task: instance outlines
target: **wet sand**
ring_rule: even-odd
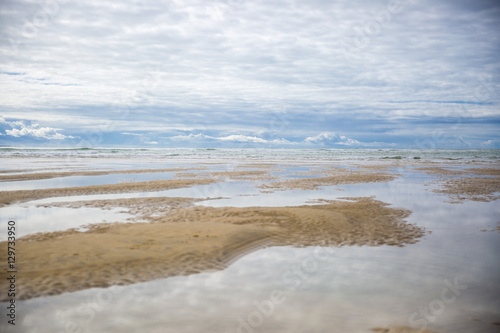
[[[182,172],[174,175],[174,179],[160,180],[137,182],[126,182],[115,184],[46,189],[30,190],[6,191],[0,192],[0,207],[17,202],[21,202],[52,197],[103,194],[140,192],[149,191],[149,192],[188,187],[196,185],[205,185],[228,180],[228,179],[247,180],[253,181],[274,179],[276,177],[268,175],[269,170],[245,170],[243,171],[224,171],[194,174]],[[153,169],[87,172],[47,173],[43,173],[19,175],[14,175],[9,180],[15,180],[19,181],[31,179],[43,179],[55,177],[60,177],[74,175],[96,175],[113,174],[115,173],[122,174],[175,171],[194,170],[204,170],[204,168],[197,168],[189,169],[177,168],[175,169]],[[186,177],[195,179],[183,179]],[[19,176],[19,180],[14,178]],[[32,176],[36,178],[28,178]]]
[[[213,172],[209,173],[210,176],[215,177],[222,177],[230,179],[243,180],[251,180],[255,181],[260,180],[271,180],[279,178],[268,173],[272,171],[277,171],[274,169],[265,168],[261,170],[256,170],[234,171],[227,171]]]
[[[196,202],[207,200],[221,199],[219,198],[208,198],[202,199],[171,197],[147,197],[145,198],[113,199],[107,200],[74,201],[70,202],[62,202],[38,205],[38,207],[60,207],[75,208],[87,207],[105,209],[123,208],[128,213],[133,214],[132,221],[144,221],[153,222],[158,217],[170,213],[174,210],[179,208],[190,207]]]
[[[482,167],[470,168],[460,169],[456,169],[451,167],[445,168],[447,167],[421,167],[417,170],[430,174],[435,175],[447,175],[445,176],[453,175],[468,176],[472,175],[495,176],[500,176],[500,168]]]
[[[244,254],[265,246],[345,246],[360,245],[375,246],[382,245],[401,246],[417,242],[424,234],[424,229],[404,222],[410,211],[392,207],[371,198],[345,198],[351,201],[338,201],[318,200],[319,204],[294,207],[249,207],[243,208],[227,207],[217,208],[192,205],[202,199],[157,197],[89,201],[49,204],[61,207],[97,207],[105,209],[123,207],[145,223],[92,224],[86,232],[71,230],[30,235],[18,239],[19,258],[18,269],[23,272],[18,281],[19,289],[18,300],[90,288],[129,284],[177,275],[186,275],[208,270],[221,270]],[[363,169],[325,168],[300,175],[320,175],[315,178],[290,178],[278,181],[263,182],[273,168],[255,165],[259,170],[222,171],[197,174],[196,179],[175,179],[51,189],[0,192],[0,205],[51,197],[113,193],[156,191],[215,183],[234,178],[257,181],[261,190],[266,191],[297,189],[315,190],[320,186],[326,186],[373,182],[387,182],[397,178],[397,174]],[[494,200],[499,189],[498,168],[471,168],[457,171],[439,167],[417,169],[417,171],[442,176],[438,181],[441,187],[435,191],[449,195],[450,199],[471,200]],[[0,278],[0,288],[4,288],[6,281],[4,270]],[[0,260],[6,261],[6,251],[1,251]],[[6,248],[6,242],[1,242],[1,248]]]
[[[432,183],[436,184],[440,187],[432,191],[439,193],[448,194],[450,203],[460,203],[465,200],[480,201],[487,202],[500,199],[500,168],[493,168],[489,167],[458,169],[438,167],[425,167],[417,169],[428,174],[442,176]]]
[[[319,171],[320,174],[326,174],[326,176],[314,178],[298,178],[266,183],[259,186],[263,191],[270,192],[277,190],[281,191],[293,189],[314,190],[321,186],[330,186],[351,184],[377,182],[387,182],[397,178],[397,174],[393,174],[378,172],[370,172],[366,171],[343,169],[337,168],[324,171]],[[309,175],[309,171],[305,173],[301,175]]]
[[[0,193],[0,207],[17,202],[21,202],[38,199],[66,196],[87,195],[137,192],[150,191],[159,191],[193,186],[196,185],[204,185],[214,183],[221,181],[220,179],[212,178],[201,178],[197,179],[184,179],[162,180],[139,182],[123,183],[104,185],[83,186],[79,187],[59,188],[32,190],[6,191]]]
[[[372,330],[373,332],[384,333],[433,333],[435,332],[424,329],[416,328],[412,328],[405,326],[392,326],[394,327],[386,328],[373,328]]]
[[[271,169],[264,169],[262,170],[255,170],[233,171],[219,171],[204,173],[183,172],[174,174],[174,177],[179,178],[185,178],[208,177],[214,177],[230,179],[245,180],[251,180],[274,179],[277,177],[269,175],[269,171],[276,171]]]
[[[296,246],[390,245],[399,246],[414,243],[425,234],[419,227],[405,223],[404,219],[410,213],[406,210],[389,207],[382,202],[367,198],[358,198],[352,202],[342,201],[319,205],[292,207],[252,207],[244,208],[180,207],[160,216],[149,216],[151,223],[122,223],[94,225],[86,233],[74,230],[36,234],[20,238],[16,243],[19,250],[18,270],[22,272],[17,282],[19,287],[18,299],[26,299],[95,287],[129,284],[177,275],[194,274],[202,271],[222,269],[241,256],[262,247],[287,245]],[[0,280],[0,288],[5,288],[7,280],[3,271]],[[6,260],[4,250],[0,260]],[[143,212],[143,216],[148,216],[147,212]]]
[[[440,188],[433,191],[435,192],[447,194],[450,198],[450,203],[459,203],[468,200],[488,202],[500,199],[500,177],[460,177],[462,178],[451,179],[447,179],[440,182]]]
[[[118,170],[96,171],[81,171],[59,172],[39,172],[22,174],[10,175],[0,175],[0,182],[7,181],[19,181],[36,180],[56,178],[72,176],[94,176],[116,174],[125,174],[148,173],[175,172],[183,172],[195,170],[202,170],[206,168],[171,168],[169,169],[148,169],[126,170]],[[4,173],[23,172],[28,170],[8,170],[6,171],[1,171]]]

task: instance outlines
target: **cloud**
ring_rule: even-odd
[[[324,132],[312,137],[307,137],[304,141],[307,143],[325,145],[341,145],[346,146],[361,145],[360,141],[341,135],[339,135],[333,132]]]
[[[249,142],[260,143],[264,143],[268,142],[268,141],[261,138],[251,136],[239,135],[228,135],[230,136],[216,138],[218,139],[217,140],[227,141],[240,142]]]
[[[236,142],[262,144],[283,140],[296,143],[315,136],[333,129],[347,138],[317,138],[315,144],[356,145],[356,140],[364,144],[379,142],[402,146],[411,145],[417,135],[412,120],[421,119],[422,123],[458,113],[464,119],[486,120],[500,116],[500,70],[498,34],[500,30],[500,5],[494,1],[406,1],[369,0],[351,1],[263,1],[191,0],[141,3],[125,0],[118,5],[111,0],[77,2],[64,0],[56,9],[30,0],[4,0],[0,12],[0,53],[5,60],[0,67],[0,113],[9,118],[30,120],[45,126],[17,130],[11,133],[23,137],[39,135],[57,138],[65,132],[77,136],[90,128],[105,133],[148,133],[148,137],[162,136],[167,128],[170,136],[192,135],[182,130],[190,127],[192,133],[206,133],[202,143]],[[479,138],[475,128],[463,120],[462,125],[451,133],[476,146],[483,142],[498,139],[499,135],[483,134]],[[499,124],[488,124],[488,133],[493,133]],[[29,18],[47,18],[42,24]]]
[[[289,145],[298,144],[294,142],[290,142],[290,141],[283,138],[276,138],[271,140],[269,139],[265,139],[258,137],[254,136],[240,135],[227,135],[229,136],[222,137],[218,137],[214,138],[217,140],[224,141],[236,142],[249,143],[274,144],[281,145]]]
[[[188,140],[207,139],[217,139],[215,138],[201,133],[193,134],[191,133],[187,135],[180,135],[169,137],[162,137],[164,138],[174,140]]]
[[[231,134],[219,137],[203,134],[205,133],[191,133],[186,135],[166,136],[160,137],[165,140],[165,143],[172,142],[203,146],[206,145],[213,145],[221,147],[298,147],[327,146],[332,146],[339,145],[343,146],[350,145],[363,145],[359,141],[342,136],[339,136],[334,133],[324,132],[312,137],[302,138],[298,138],[294,140],[290,140],[283,138],[269,137],[269,135],[257,136],[253,135]]]
[[[28,125],[21,121],[8,121],[2,117],[0,117],[0,122],[5,128],[9,127],[12,129],[5,129],[5,135],[15,137],[17,138],[22,137],[29,137],[45,139],[50,140],[62,140],[75,137],[71,136],[65,135],[58,133],[58,129],[49,127],[42,127],[38,124]]]
[[[40,128],[35,125],[34,126],[26,127],[19,129],[6,130],[6,135],[17,137],[26,136],[31,136],[40,138],[49,139],[62,140],[68,137],[57,132],[55,128],[42,127]]]
[[[294,144],[294,143],[282,138],[276,138],[271,140],[255,136],[238,134],[233,134],[219,137],[208,135],[201,133],[195,134],[191,133],[187,135],[179,135],[168,137],[161,137],[168,140],[179,141],[183,141],[212,143],[217,142],[228,143],[232,143],[239,144],[237,143],[260,144],[279,144],[283,145],[288,144]]]
[[[500,139],[496,139],[492,140],[488,140],[483,142],[481,142],[481,148],[497,149],[500,148]]]
[[[142,136],[142,134],[137,133],[125,132],[120,133],[124,135],[138,136]]]

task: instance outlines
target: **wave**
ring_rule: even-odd
[[[356,160],[366,161],[383,160],[411,160],[434,161],[460,161],[465,162],[475,160],[491,161],[500,159],[500,149],[483,150],[477,149],[388,149],[338,149],[317,148],[305,149],[250,148],[167,148],[87,147],[57,147],[53,148],[15,147],[0,147],[0,157],[4,158],[8,157],[57,158],[73,157],[86,158],[148,158],[181,159],[185,158],[201,160],[205,159],[236,160],[246,159],[251,160],[263,160],[284,161],[288,160],[327,161]]]

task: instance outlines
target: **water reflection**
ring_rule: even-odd
[[[151,332],[239,332],[246,332],[243,326],[249,325],[253,332],[330,332],[332,327],[341,332],[368,332],[371,327],[394,325],[410,325],[410,318],[423,319],[411,315],[440,297],[447,280],[453,284],[457,276],[461,294],[438,315],[428,322],[429,327],[440,332],[497,332],[491,323],[499,312],[498,295],[498,273],[491,269],[497,262],[487,257],[472,272],[461,255],[468,250],[456,243],[454,256],[443,255],[426,240],[416,245],[403,248],[385,247],[354,247],[334,248],[331,253],[321,252],[322,260],[311,266],[311,259],[317,255],[316,248],[299,249],[290,247],[268,248],[248,255],[223,271],[171,278],[127,286],[88,290],[22,302],[22,317],[16,332],[60,331],[69,326],[79,332],[104,331],[111,328],[120,332],[146,331]],[[482,251],[499,250],[493,239],[487,240],[480,233],[473,243],[483,243]],[[282,292],[282,301],[270,306],[268,302],[278,292]]]
[[[20,205],[13,205],[0,208],[0,214],[3,218],[16,221],[16,236],[18,237],[39,232],[47,232],[60,231],[78,227],[82,231],[86,230],[79,227],[93,223],[130,222],[128,219],[134,216],[123,211],[124,209],[116,209],[104,210],[97,208],[78,208],[80,209],[65,208],[37,207],[32,204],[22,204]],[[0,241],[7,241],[7,234],[3,231],[0,235]]]
[[[103,331],[134,332],[138,331],[159,332],[368,332],[374,327],[387,327],[392,325],[423,326],[438,332],[497,332],[499,327],[491,324],[500,318],[500,269],[497,256],[500,251],[499,232],[482,232],[497,225],[500,207],[497,202],[465,202],[461,204],[448,204],[446,196],[430,192],[421,184],[426,176],[404,175],[393,182],[342,186],[343,192],[324,187],[317,191],[278,191],[272,194],[260,193],[250,182],[233,182],[166,191],[158,195],[202,197],[226,195],[229,199],[206,201],[205,205],[234,206],[302,204],[311,199],[375,195],[376,199],[412,210],[409,220],[433,232],[418,243],[400,248],[386,246],[376,247],[343,247],[321,252],[323,260],[311,260],[318,256],[317,248],[274,247],[257,251],[242,258],[225,270],[186,276],[180,276],[127,286],[85,290],[52,297],[45,297],[19,302],[19,320],[14,332],[96,332]],[[44,223],[66,220],[55,210],[48,210]],[[270,307],[268,301],[275,298],[277,291],[283,293],[283,300]],[[58,210],[62,214],[82,214],[82,210]],[[0,324],[2,332],[14,331],[3,320]],[[2,208],[1,213],[18,214]]]

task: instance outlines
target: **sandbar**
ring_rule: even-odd
[[[439,188],[434,190],[434,192],[447,194],[450,199],[450,203],[460,203],[466,200],[487,202],[500,199],[500,177],[459,177],[461,178],[456,178],[441,180]]]
[[[417,242],[424,234],[424,229],[404,221],[410,211],[392,207],[371,198],[348,198],[352,201],[328,201],[324,204],[292,207],[248,207],[244,208],[226,207],[217,208],[185,205],[181,201],[177,208],[161,214],[148,214],[147,209],[138,213],[154,222],[140,223],[119,223],[94,225],[86,232],[71,230],[30,235],[20,238],[15,242],[19,253],[17,268],[20,273],[17,282],[19,293],[16,297],[20,300],[69,292],[94,287],[107,287],[113,285],[124,285],[177,275],[187,275],[209,270],[220,270],[247,253],[263,247],[286,245],[300,247],[308,246],[381,245],[403,246]],[[8,281],[3,270],[0,277],[0,289],[6,290]],[[1,251],[0,260],[6,262],[7,251]],[[5,301],[6,294],[1,294],[0,301]],[[6,242],[1,242],[0,248],[6,248]]]
[[[293,189],[312,190],[318,189],[319,186],[329,186],[376,182],[387,182],[397,178],[397,174],[378,172],[369,172],[357,170],[340,169],[331,170],[327,171],[328,176],[312,178],[296,178],[262,184],[258,187],[264,191],[269,192],[277,190],[281,191]]]
[[[372,330],[373,332],[384,333],[436,333],[422,328],[413,328],[405,326],[391,326],[393,327],[385,328],[373,328]]]
[[[202,170],[206,168],[171,168],[169,169],[147,169],[125,170],[116,170],[94,171],[77,171],[55,172],[42,172],[30,173],[11,175],[0,175],[0,182],[5,181],[18,181],[37,180],[73,176],[94,176],[114,174],[125,174],[148,173],[175,172],[183,172],[191,170]]]
[[[192,206],[196,202],[207,200],[222,199],[220,198],[206,198],[202,199],[178,197],[147,197],[143,198],[130,198],[120,199],[98,200],[73,201],[69,202],[53,202],[49,204],[39,204],[38,207],[58,207],[75,208],[87,207],[105,209],[123,208],[124,212],[134,215],[127,220],[136,221],[142,221],[155,222],[157,218],[171,212],[172,210]]]
[[[431,182],[438,184],[438,188],[433,190],[433,192],[447,194],[449,197],[449,203],[460,203],[466,200],[487,202],[500,199],[500,168],[485,167],[479,168],[451,169],[442,167],[427,167],[417,169],[420,171],[429,174],[441,176],[438,180]]]
[[[30,190],[6,191],[0,192],[0,207],[17,202],[21,202],[38,199],[53,197],[85,195],[119,193],[141,192],[148,191],[150,192],[187,187],[198,185],[204,185],[218,182],[222,180],[214,178],[200,178],[198,179],[179,179],[159,180],[139,182],[127,182],[115,184],[98,185],[74,187]]]

